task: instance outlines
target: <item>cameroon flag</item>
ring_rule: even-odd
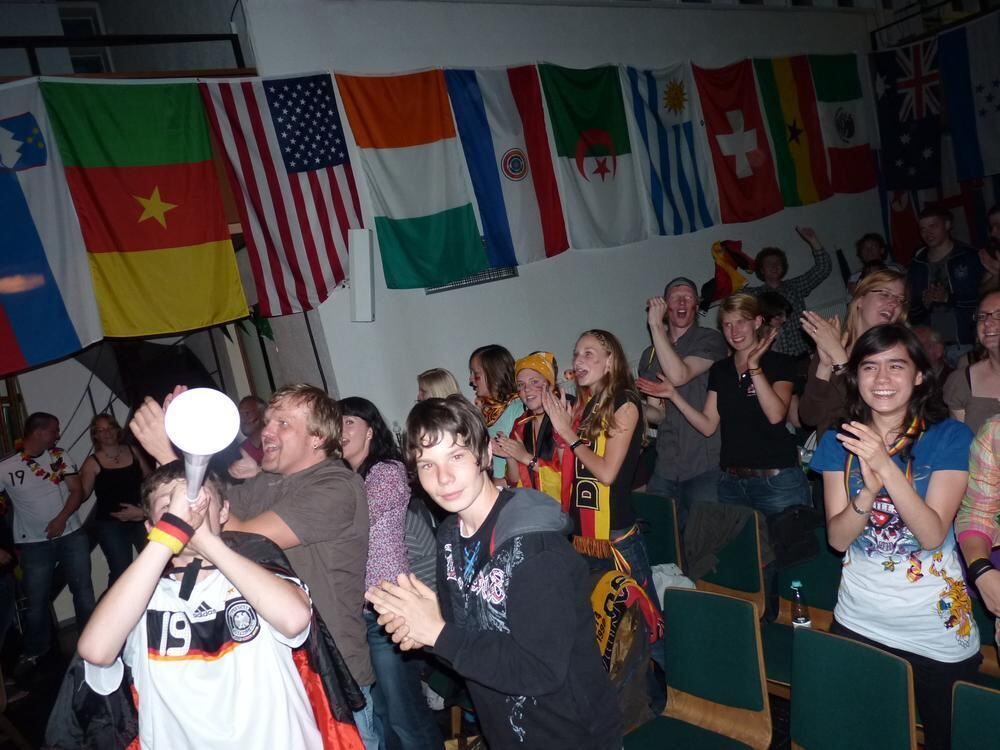
[[[827,157],[817,110],[816,97],[807,56],[786,58],[756,59],[754,64],[767,125],[772,143],[779,184],[785,206],[798,206],[817,202],[831,196],[832,190],[828,176]]]
[[[105,335],[124,337],[160,335],[209,326],[247,316],[248,309],[224,215],[219,183],[213,164],[208,126],[197,84],[107,84],[42,82],[41,87],[64,165],[67,181],[80,222]]]

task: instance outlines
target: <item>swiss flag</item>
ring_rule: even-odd
[[[708,69],[692,65],[701,103],[716,176],[723,224],[752,221],[774,213],[784,208],[776,176],[773,160],[761,114],[753,69],[749,59],[722,68]]]

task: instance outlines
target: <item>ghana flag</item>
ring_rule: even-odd
[[[247,316],[247,307],[224,214],[218,180],[213,164],[208,126],[197,84],[106,84],[43,82],[41,87],[64,165],[67,181],[80,222],[105,336],[150,336],[204,327]]]
[[[754,64],[767,125],[771,138],[779,183],[785,206],[798,206],[814,203],[832,196],[832,190],[828,176],[827,157],[818,115],[815,91],[807,56],[787,57],[789,58],[755,59]]]

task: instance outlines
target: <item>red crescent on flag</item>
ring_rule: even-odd
[[[584,169],[584,159],[590,155],[590,151],[593,146],[603,146],[607,148],[612,160],[611,171],[613,178],[616,172],[616,153],[613,140],[608,130],[601,129],[589,129],[581,132],[576,145],[576,154],[575,159],[578,172],[589,182],[589,178]]]

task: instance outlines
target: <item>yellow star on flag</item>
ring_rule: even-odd
[[[132,195],[143,207],[143,213],[138,220],[139,223],[151,218],[155,219],[163,228],[166,228],[165,215],[167,212],[177,207],[177,204],[169,203],[161,199],[158,186],[156,186],[149,198],[145,198],[137,195]]]

